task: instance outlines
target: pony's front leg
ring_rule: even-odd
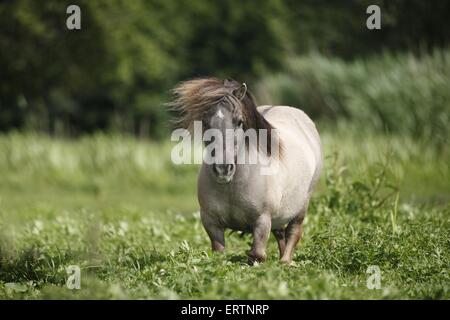
[[[220,227],[211,217],[203,212],[201,212],[201,219],[204,227],[210,239],[213,252],[214,251],[223,252],[225,249],[225,247],[224,228]]]
[[[261,214],[257,219],[254,226],[253,233],[253,242],[251,250],[249,253],[249,264],[253,264],[256,261],[261,262],[265,261],[267,257],[266,252],[267,243],[270,235],[271,227],[271,216],[268,214]]]

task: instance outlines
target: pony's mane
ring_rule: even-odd
[[[185,81],[179,84],[172,90],[176,98],[168,105],[180,115],[176,120],[177,125],[188,129],[194,121],[201,120],[204,114],[212,105],[216,103],[225,96],[230,93],[229,89],[224,86],[223,82],[216,78],[202,78]]]
[[[225,97],[233,97],[232,99],[239,101],[233,95],[233,90],[239,88],[240,84],[233,80],[225,80],[225,82],[216,78],[199,78],[182,82],[175,87],[173,91],[175,98],[169,105],[179,116],[175,121],[178,127],[190,128],[194,121],[201,121],[205,113],[212,106]],[[268,154],[271,155],[271,134],[274,127],[259,113],[253,96],[248,90],[240,102],[244,118],[244,130],[252,128],[256,130],[262,129],[266,129],[268,141],[267,145]],[[279,139],[279,154],[281,157],[282,145]]]

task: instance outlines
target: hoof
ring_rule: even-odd
[[[254,254],[250,253],[248,257],[248,264],[250,265],[254,265],[255,263],[256,262],[261,263],[266,261],[267,260],[267,256],[264,252],[264,254]]]
[[[285,258],[281,258],[280,261],[281,263],[288,266],[292,265],[292,260],[290,259]]]

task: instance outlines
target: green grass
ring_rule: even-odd
[[[269,259],[266,263],[251,267],[247,265],[245,253],[251,240],[249,236],[241,237],[237,233],[227,234],[227,254],[211,254],[207,237],[200,222],[196,197],[196,166],[176,167],[170,161],[170,144],[135,140],[127,137],[98,135],[75,140],[52,139],[44,136],[12,134],[0,138],[0,298],[53,299],[76,298],[137,298],[286,299],[449,298],[450,226],[450,176],[448,148],[437,152],[425,142],[400,136],[389,136],[356,131],[343,126],[323,129],[322,136],[326,157],[324,173],[306,219],[304,236],[294,256],[294,265],[289,267],[279,264],[275,240],[271,239],[268,250]],[[69,264],[81,266],[81,290],[70,290],[64,285],[67,279],[66,268]],[[366,285],[367,278],[366,269],[375,264],[381,269],[381,290],[369,290]]]

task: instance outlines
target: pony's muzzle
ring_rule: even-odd
[[[219,183],[227,183],[231,181],[233,177],[236,170],[236,165],[234,164],[212,164],[212,169]]]

